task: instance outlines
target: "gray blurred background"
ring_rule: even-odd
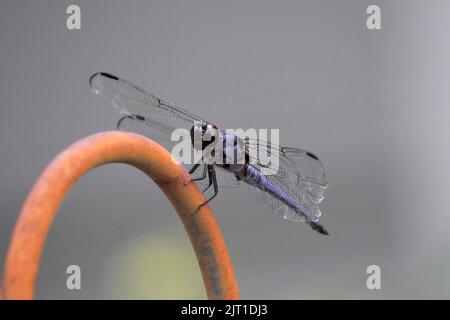
[[[450,1],[173,1],[0,1],[0,263],[3,261],[17,215],[36,178],[53,157],[77,139],[101,131],[114,129],[119,116],[111,106],[89,91],[88,77],[97,70],[113,73],[226,128],[280,128],[281,144],[312,150],[324,161],[329,185],[322,206],[322,222],[332,235],[323,238],[305,225],[283,222],[252,197],[247,187],[223,190],[212,204],[232,257],[242,298],[309,299],[450,298],[450,224],[448,192],[450,188],[450,125],[450,41]],[[206,298],[191,245],[173,208],[153,182],[132,167],[116,164],[99,168],[86,175],[72,190],[57,215],[47,241],[39,275],[36,297],[41,299],[124,298]],[[366,8],[370,3],[381,6],[382,30],[370,31],[366,28]],[[72,264],[82,267],[82,290],[66,290],[66,267]],[[81,30],[69,31],[66,27],[66,7],[71,4],[81,5]],[[366,267],[373,264],[381,266],[381,290],[366,289]]]

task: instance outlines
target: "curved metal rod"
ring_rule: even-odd
[[[114,131],[95,134],[79,140],[57,156],[44,171],[38,179],[23,206],[16,224],[7,254],[1,291],[4,299],[32,299],[41,255],[51,223],[64,198],[76,181],[90,170],[103,164],[120,162],[132,165],[146,173],[162,190],[173,205],[182,221],[194,248],[202,274],[208,299],[239,299],[238,289],[229,255],[218,225],[208,205],[198,208],[199,204],[204,203],[204,197],[195,183],[190,183],[190,176],[181,166],[172,161],[170,153],[155,142],[138,134]]]

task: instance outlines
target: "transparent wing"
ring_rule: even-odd
[[[90,83],[93,91],[103,97],[111,103],[125,115],[117,123],[118,129],[125,131],[130,131],[138,133],[151,138],[155,140],[169,151],[179,142],[177,141],[171,141],[171,135],[174,129],[181,128],[190,129],[195,121],[204,121],[199,118],[177,107],[172,107],[165,109],[160,106],[158,98],[126,81],[113,76],[97,73],[91,77]],[[216,175],[219,185],[223,187],[238,187],[239,183],[234,175],[227,171],[216,166]],[[201,186],[205,186],[209,183],[207,178],[200,181],[195,181]],[[196,178],[202,175],[202,166],[192,175]],[[193,149],[191,149],[190,159],[194,159]],[[191,165],[183,164],[188,171]]]
[[[101,72],[91,76],[89,81],[91,90],[111,103],[120,112],[134,117],[138,120],[144,118],[147,125],[157,129],[168,135],[168,140],[173,130],[180,128],[190,129],[194,124],[195,121],[202,121],[202,119],[180,107],[171,104],[157,97],[152,94],[125,80],[110,74]]]
[[[128,131],[138,133],[142,135],[150,138],[156,141],[165,148],[170,151],[174,147],[177,142],[171,140],[171,136],[172,130],[168,129],[165,130],[156,125],[153,124],[151,119],[140,116],[136,116],[124,115],[117,123],[117,128],[122,131]]]
[[[276,216],[280,217],[285,220],[289,221],[298,222],[303,222],[305,221],[304,217],[299,214],[284,204],[283,202],[266,192],[261,190],[254,186],[248,185],[251,192],[254,197],[261,203],[267,206]]]
[[[264,168],[268,173],[266,177],[269,181],[281,188],[288,194],[297,201],[300,207],[304,208],[304,214],[316,223],[319,219],[321,212],[319,206],[324,197],[324,192],[328,185],[325,180],[325,171],[323,165],[317,156],[310,152],[301,149],[288,147],[282,147],[260,139],[254,139],[248,138],[245,142],[246,151],[250,154],[250,163],[260,170]],[[267,205],[273,213],[282,218],[291,221],[303,221],[304,219],[301,215],[272,195],[256,187],[249,185],[252,194],[261,202]],[[278,156],[279,166],[277,169],[271,169],[269,163],[270,157]]]
[[[270,157],[278,157],[280,167],[287,171],[291,171],[297,175],[297,179],[308,181],[315,181],[325,185],[325,170],[322,163],[318,157],[311,152],[296,148],[288,147],[282,147],[264,140],[248,138],[245,141],[245,146],[246,150],[250,156],[250,162],[266,169],[271,174],[275,174],[277,173],[275,169],[271,172],[268,164],[270,161]]]
[[[283,189],[288,194],[297,201],[299,207],[303,208],[303,215],[307,216],[311,221],[317,222],[321,216],[321,212],[319,206],[324,197],[323,194],[328,185],[325,183],[314,181],[308,181],[300,177],[295,173],[282,167],[280,167],[276,175],[269,175],[265,177],[274,184]],[[262,203],[268,206],[271,211],[276,215],[286,220],[295,222],[304,221],[304,217],[277,198],[266,192],[256,187],[249,185],[251,193]]]

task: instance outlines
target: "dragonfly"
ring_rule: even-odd
[[[105,72],[99,72],[92,75],[89,80],[91,91],[105,99],[115,107],[123,115],[117,123],[117,128],[121,130],[142,132],[169,149],[175,142],[170,138],[175,129],[183,128],[189,130],[193,150],[203,153],[204,157],[190,168],[191,181],[206,185],[204,193],[212,187],[214,193],[200,207],[211,201],[218,194],[219,186],[230,187],[240,186],[240,182],[247,184],[252,194],[257,200],[265,205],[277,216],[288,221],[305,222],[314,230],[324,235],[328,235],[327,230],[318,222],[321,215],[319,205],[324,197],[324,192],[328,185],[325,179],[324,165],[314,153],[293,147],[283,147],[258,138],[242,138],[220,129],[214,124],[201,118],[183,108],[167,102],[126,80]],[[232,163],[216,161],[204,152],[212,145],[222,145],[221,156],[225,158],[233,152],[234,158]],[[278,170],[271,171],[262,155],[268,153],[279,158]],[[196,178],[193,174],[201,167],[202,174]],[[199,136],[209,138],[197,140]]]

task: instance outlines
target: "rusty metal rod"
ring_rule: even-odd
[[[1,291],[4,299],[32,299],[42,251],[53,219],[64,198],[78,179],[97,166],[109,163],[125,163],[136,167],[144,172],[161,188],[176,210],[185,227],[194,248],[202,274],[208,299],[239,299],[238,289],[229,255],[218,225],[208,205],[197,211],[199,204],[204,203],[204,197],[195,183],[191,183],[189,174],[179,165],[173,162],[170,153],[152,140],[137,134],[114,131],[95,134],[79,140],[57,156],[41,174],[25,202],[19,215],[7,253]]]

